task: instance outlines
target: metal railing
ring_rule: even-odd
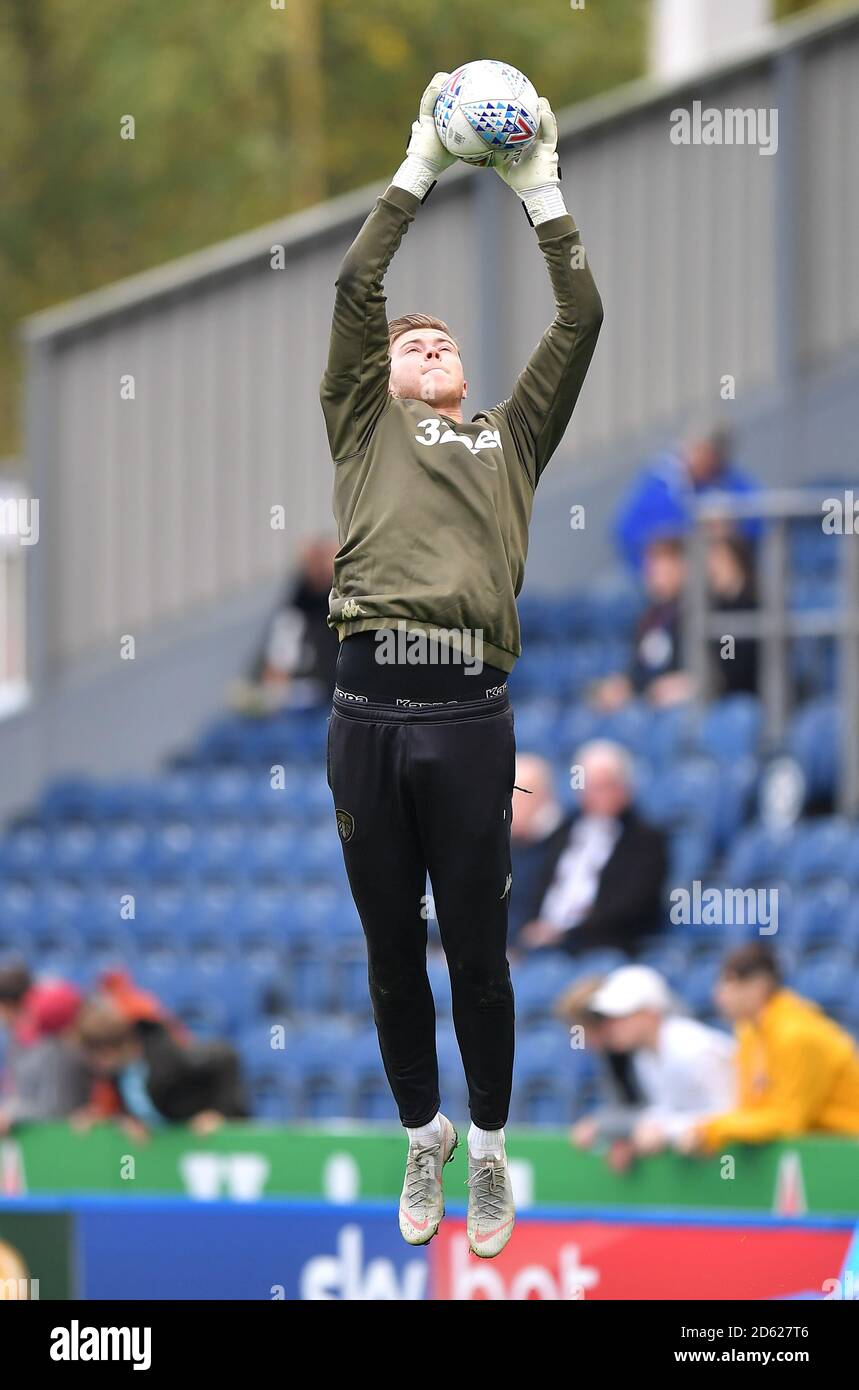
[[[26,600],[27,558],[30,547],[39,538],[33,526],[33,504],[22,496],[24,488],[0,477],[0,717],[18,708],[27,699]]]
[[[729,635],[736,640],[752,640],[760,644],[759,688],[764,714],[764,736],[767,747],[775,750],[786,735],[793,699],[790,659],[792,642],[801,638],[833,638],[837,651],[837,702],[841,724],[832,728],[832,739],[840,738],[837,809],[847,816],[859,815],[859,524],[853,531],[852,508],[844,506],[845,526],[830,539],[839,546],[837,604],[796,610],[790,603],[791,559],[789,529],[791,522],[818,519],[822,528],[827,496],[810,490],[775,490],[750,495],[712,494],[698,504],[689,550],[690,574],[684,613],[685,650],[695,679],[697,698],[705,701],[713,692],[712,643]],[[714,523],[736,522],[760,518],[765,525],[757,549],[758,605],[752,610],[715,610],[711,607],[706,565],[709,527]]]

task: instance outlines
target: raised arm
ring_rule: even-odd
[[[443,168],[454,162],[437,137],[433,115],[437,93],[449,74],[438,72],[424,93],[404,160],[384,195],[380,197],[347,253],[338,273],[328,360],[319,391],[332,455],[335,461],[364,450],[388,399],[390,364],[384,275],[421,202],[425,199]]]
[[[497,162],[496,170],[522,199],[546,262],[556,304],[555,316],[516,382],[510,398],[503,405],[519,453],[535,486],[566,430],[591,360],[603,319],[603,308],[575,223],[566,210],[559,183],[557,147],[557,123],[547,100],[540,98],[541,130],[534,150],[517,164]]]

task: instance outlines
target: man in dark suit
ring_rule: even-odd
[[[662,901],[667,868],[667,845],[663,832],[640,818],[633,807],[632,768],[624,748],[602,739],[586,745],[578,754],[575,765],[581,772],[580,809],[562,820],[542,844],[541,871],[532,875],[525,924],[511,944],[515,948],[529,950],[548,946],[574,954],[613,947],[633,956],[643,940],[659,932],[662,921]]]

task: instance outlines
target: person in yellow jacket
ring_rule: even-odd
[[[777,962],[767,945],[753,944],[734,950],[723,963],[715,997],[721,1013],[736,1026],[737,1103],[733,1109],[704,1120],[689,1130],[677,1146],[683,1150],[713,1152],[730,1142],[763,1143],[814,1132],[859,1136],[859,1049],[851,1036],[825,1015],[818,1006],[783,987]]]

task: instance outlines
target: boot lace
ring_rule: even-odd
[[[435,1178],[435,1159],[439,1152],[440,1144],[436,1144],[410,1151],[407,1167],[406,1180],[407,1201],[410,1207],[415,1207],[419,1204],[426,1206],[430,1196],[430,1186]]]
[[[478,1169],[466,1180],[466,1184],[472,1187],[480,1218],[494,1222],[499,1221],[503,1213],[503,1204],[504,1186],[502,1168],[500,1163],[489,1161]]]

